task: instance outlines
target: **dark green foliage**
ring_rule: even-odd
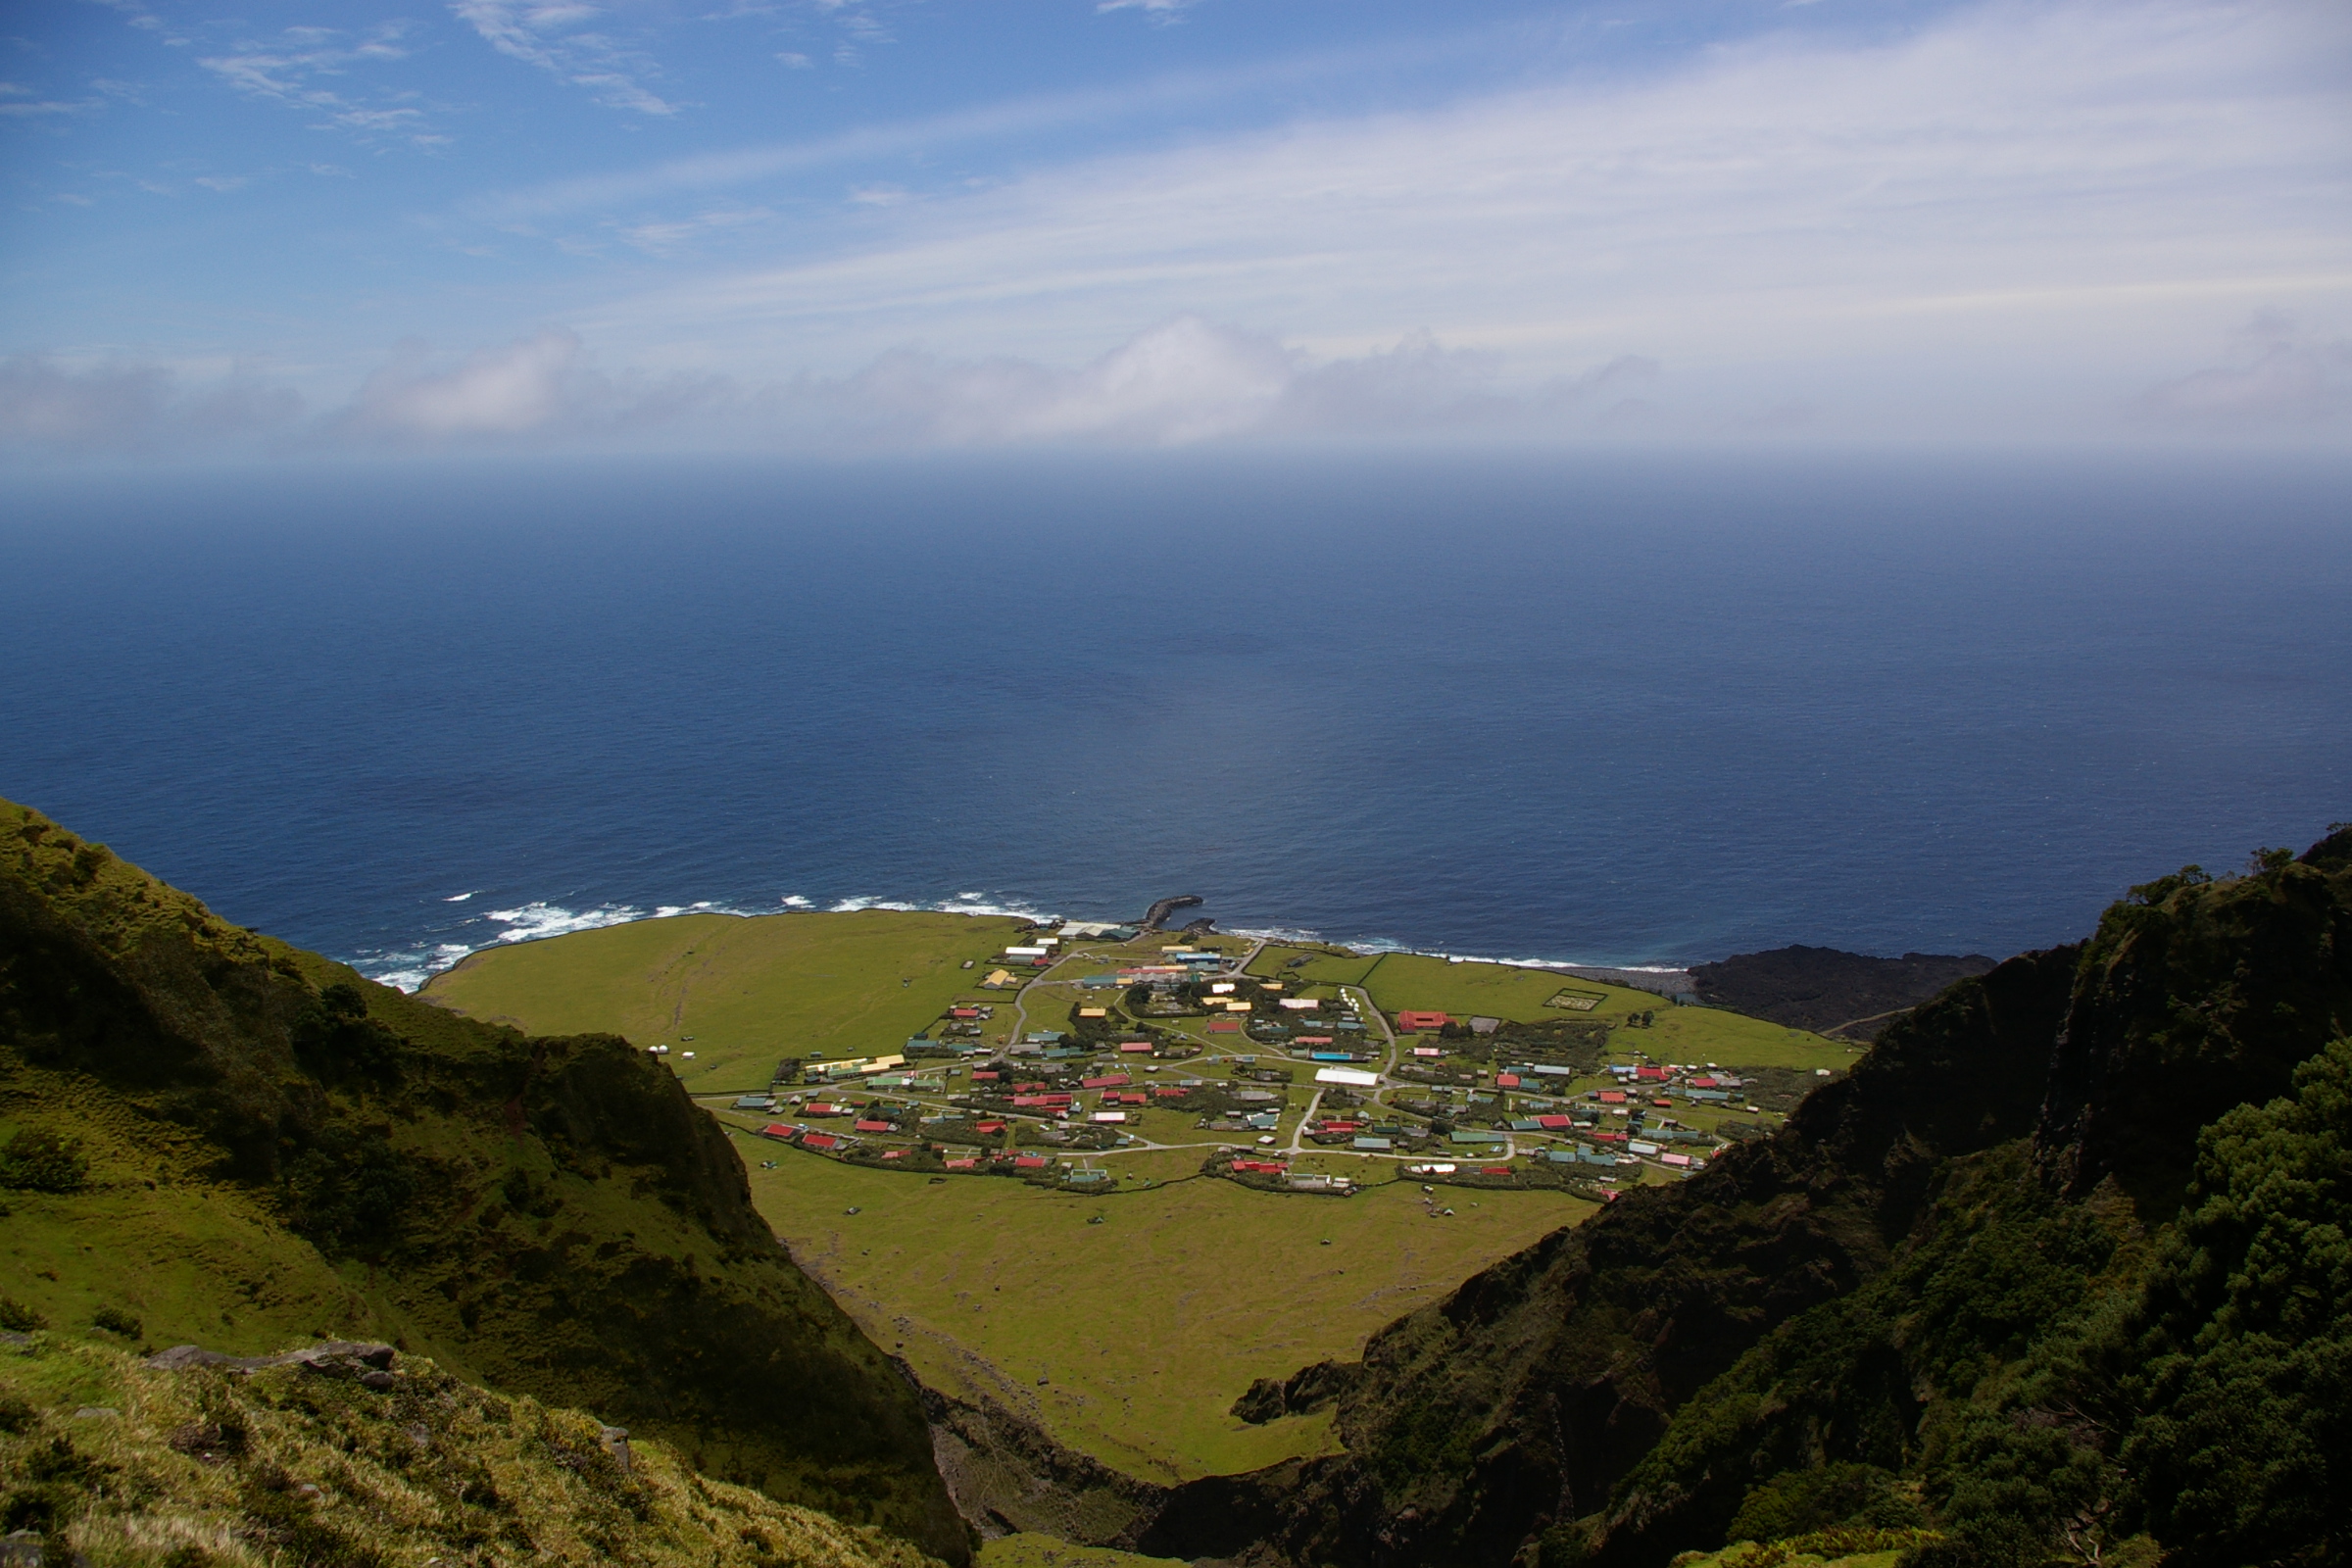
[[[92,1323],[97,1327],[132,1340],[140,1338],[143,1333],[143,1326],[139,1318],[119,1307],[110,1305],[101,1307],[93,1314]]]
[[[13,1394],[0,1390],[0,1433],[17,1434],[27,1430],[37,1422],[37,1411],[32,1405]]]
[[[2161,906],[2180,890],[2205,887],[2213,881],[2213,877],[2199,865],[2192,863],[2182,866],[2180,871],[2157,879],[2149,883],[2132,886],[2128,891],[2129,902],[2141,906]]]
[[[289,1035],[301,1065],[324,1083],[336,1085],[358,1082],[384,1089],[398,1080],[402,1040],[392,1029],[368,1016],[365,998],[357,988],[343,981],[325,986],[316,1006],[302,1009]]]
[[[1838,1463],[1811,1470],[1787,1472],[1750,1491],[1726,1532],[1730,1540],[1769,1543],[1836,1529],[1886,1531],[1923,1529],[1928,1520],[1918,1501],[1901,1488],[1892,1474],[1871,1464]]]
[[[2138,1309],[2115,1330],[2108,1345],[2118,1410],[2140,1412],[2120,1451],[2144,1493],[2148,1528],[2187,1566],[2265,1561],[2352,1549],[2352,1041],[2339,1040],[2296,1070],[2293,1098],[2230,1111],[2203,1137],[2190,1209],[2158,1250]]]
[[[77,1142],[42,1129],[24,1128],[13,1135],[5,1146],[0,1146],[0,1187],[64,1194],[78,1191],[87,1183],[88,1166]]]
[[[74,1518],[86,1496],[105,1488],[117,1467],[78,1452],[68,1439],[60,1435],[23,1457],[15,1475],[4,1478],[10,1490],[0,1496],[0,1532],[36,1531],[54,1537]]]
[[[286,1163],[281,1180],[281,1203],[290,1227],[318,1243],[328,1253],[380,1251],[421,1184],[416,1166],[393,1150],[384,1130],[336,1121],[319,1130],[314,1143]]]
[[[12,1298],[0,1297],[0,1329],[21,1333],[38,1332],[48,1327],[47,1319],[31,1307]]]

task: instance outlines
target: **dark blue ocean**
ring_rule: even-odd
[[[2080,935],[2125,888],[2189,861],[2234,868],[2256,845],[2306,845],[2352,807],[2352,467],[2304,460],[1950,456],[1555,459],[1219,456],[777,466],[704,461],[305,467],[7,479],[0,532],[0,794],[35,806],[245,922],[409,982],[472,946],[667,909],[916,905],[1131,917],[1156,895],[1199,892],[1224,925],[1501,957],[1669,964],[1801,941],[1870,952],[2011,952]]]

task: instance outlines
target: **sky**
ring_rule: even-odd
[[[1943,442],[2352,445],[2352,9],[2335,0],[1661,0],[1641,4],[1407,4],[1395,0],[351,0],[329,5],[52,0],[0,7],[0,458],[9,464],[579,449],[864,451],[1334,442],[1574,445]]]

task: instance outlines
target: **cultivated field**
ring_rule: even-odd
[[[1371,1331],[1448,1292],[1471,1274],[1591,1211],[1592,1205],[1550,1192],[1440,1193],[1452,1218],[1427,1218],[1418,1185],[1398,1184],[1346,1199],[1255,1193],[1224,1181],[1189,1180],[1082,1199],[997,1177],[947,1180],[862,1169],[783,1149],[773,1170],[751,1170],[755,1200],[794,1252],[883,1347],[906,1355],[924,1379],[949,1392],[982,1391],[1040,1420],[1059,1441],[1136,1475],[1161,1481],[1239,1471],[1332,1446],[1325,1416],[1250,1427],[1226,1412],[1256,1377],[1286,1375],[1320,1358],[1353,1358]]]
[[[1679,1005],[1654,994],[1543,970],[1405,954],[1338,958],[1322,956],[1320,951],[1269,947],[1250,964],[1252,975],[1363,986],[1384,1012],[1404,1008],[1446,1012],[1456,1017],[1487,1015],[1526,1022],[1578,1017],[1621,1027],[1631,1015],[1648,1012],[1654,1017],[1648,1028],[1618,1037],[1618,1042],[1659,1060],[1719,1063],[1724,1066],[1845,1067],[1861,1050],[1817,1035],[1716,1008]],[[1605,998],[1591,1011],[1570,1011],[1545,1005],[1564,987]],[[1290,960],[1311,951],[1310,961],[1297,969],[1285,968]]]

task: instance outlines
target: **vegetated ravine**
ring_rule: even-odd
[[[1163,1555],[1318,1568],[1647,1568],[1752,1540],[1747,1566],[1898,1549],[1912,1565],[2340,1563],[2352,1549],[2352,829],[2220,879],[2189,868],[2137,889],[2081,945],[2017,956],[1892,1019],[1850,1076],[1812,1095],[1782,1132],[1727,1153],[1690,1182],[1636,1191],[1380,1332],[1357,1363],[1313,1367],[1250,1396],[1291,1410],[1333,1406],[1345,1453],[1158,1490],[1104,1471],[1005,1416],[919,1393],[780,1251],[753,1210],[736,1156],[662,1069],[612,1037],[543,1040],[456,1018],[223,921],[34,813],[9,807],[0,821],[0,1167],[22,1279],[4,1286],[8,1313],[101,1321],[135,1274],[148,1320],[126,1334],[258,1351],[326,1330],[389,1339],[459,1377],[662,1436],[689,1464],[961,1561],[974,1526],[1036,1528]],[[70,1531],[73,1504],[52,1478],[41,1529]]]

